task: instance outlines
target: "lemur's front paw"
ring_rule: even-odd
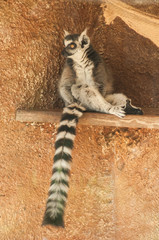
[[[124,117],[125,115],[124,107],[120,106],[112,106],[109,110],[108,112],[111,114],[115,115],[120,118]]]

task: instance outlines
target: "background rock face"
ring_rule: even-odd
[[[15,240],[57,240],[81,240],[128,239],[132,240],[137,239],[148,240],[157,238],[159,234],[158,225],[159,221],[158,214],[159,199],[158,178],[158,157],[159,153],[158,146],[159,131],[150,130],[122,129],[95,127],[78,127],[73,156],[72,170],[68,203],[66,209],[65,219],[66,229],[57,229],[50,227],[40,227],[45,207],[50,180],[54,150],[54,144],[57,128],[56,124],[31,124],[19,123],[15,121],[15,112],[17,108],[31,109],[32,108],[51,109],[62,106],[57,91],[57,84],[64,60],[60,53],[63,47],[63,29],[75,33],[80,33],[86,26],[93,45],[106,60],[109,61],[114,73],[116,92],[122,91],[132,99],[134,104],[147,107],[158,107],[159,99],[158,91],[159,91],[158,77],[159,49],[149,40],[144,38],[131,29],[119,17],[110,25],[106,25],[103,15],[103,10],[100,5],[100,1],[68,1],[34,0],[15,1],[9,0],[0,2],[0,125],[0,235],[2,240],[10,239]]]
[[[136,8],[150,14],[154,15],[159,16],[159,4],[158,0],[123,0],[121,1],[131,5]]]

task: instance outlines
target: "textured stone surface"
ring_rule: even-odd
[[[97,2],[69,1],[32,0],[16,1],[9,0],[0,2],[0,75],[0,194],[0,235],[2,240],[90,240],[122,240],[126,239],[133,240],[142,240],[157,239],[158,229],[158,174],[158,144],[159,132],[152,130],[123,130],[111,128],[94,127],[78,127],[74,150],[68,202],[65,215],[66,229],[58,229],[51,227],[40,227],[45,207],[45,203],[50,182],[55,137],[57,128],[56,124],[23,124],[15,121],[15,112],[17,108],[39,108],[46,109],[61,106],[57,98],[57,83],[63,60],[60,53],[62,48],[63,29],[73,32],[81,32],[87,25],[89,29],[89,34],[96,48],[105,58],[109,57],[117,82],[115,87],[130,95],[134,102],[140,105],[158,107],[158,50],[149,40],[145,39],[127,27],[120,19],[116,19],[113,25],[105,26],[101,8]]]
[[[159,217],[158,213],[159,209],[159,187],[158,189],[159,180],[158,176],[159,172],[159,165],[158,161],[159,151],[158,147],[159,135],[159,131],[135,129],[126,129],[104,129],[104,135],[106,138],[107,151],[111,154],[112,152],[112,157],[114,169],[115,183],[115,195],[114,195],[116,210],[116,239],[119,240],[127,239],[132,240],[141,240],[158,239],[159,233],[159,226],[158,228]]]
[[[140,10],[149,14],[156,15],[154,16],[159,16],[159,4],[158,0],[122,0],[122,1],[127,3]]]

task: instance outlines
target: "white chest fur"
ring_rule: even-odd
[[[77,55],[75,57],[73,66],[76,74],[76,82],[80,84],[80,83],[83,84],[94,85],[93,74],[94,65],[92,61],[90,61],[85,55],[84,57],[85,53],[83,56]]]
[[[92,85],[93,81],[93,64],[92,64],[89,66],[83,66],[76,64],[74,67],[76,74],[76,81],[83,83],[85,83],[89,85]]]

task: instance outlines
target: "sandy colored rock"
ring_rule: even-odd
[[[105,60],[108,58],[114,73],[116,90],[124,92],[132,99],[134,104],[147,107],[158,107],[159,99],[158,92],[159,88],[158,79],[159,72],[158,68],[159,50],[151,41],[141,36],[131,29],[119,18],[115,19],[114,24],[106,25],[102,9],[98,1],[59,1],[41,0],[35,1],[31,0],[17,1],[8,0],[0,2],[0,85],[0,232],[1,240],[128,240],[142,240],[157,239],[159,229],[158,208],[159,199],[158,177],[159,173],[158,164],[158,153],[159,130],[126,129],[95,127],[90,126],[84,127],[78,127],[73,156],[69,195],[65,217],[66,229],[58,229],[51,227],[40,227],[45,208],[45,203],[50,182],[54,144],[58,124],[42,123],[20,123],[15,121],[15,113],[17,108],[30,109],[52,109],[63,105],[58,99],[57,86],[58,80],[64,60],[61,54],[64,29],[73,32],[80,32],[86,27],[90,28],[88,32],[95,48],[101,53]]]
[[[114,163],[115,189],[116,220],[116,239],[132,239],[142,240],[157,239],[159,235],[158,220],[158,212],[159,190],[158,185],[159,181],[158,177],[159,167],[158,159],[159,153],[158,147],[159,135],[159,131],[135,129],[113,129],[112,131],[105,129],[106,141],[108,147],[112,153]]]

